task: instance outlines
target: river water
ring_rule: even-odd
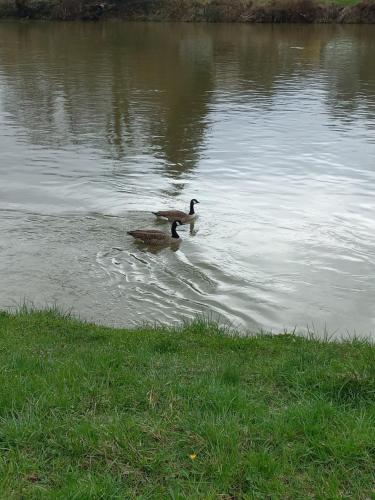
[[[112,325],[134,326],[144,322],[176,323],[203,314],[246,331],[309,328],[317,333],[375,335],[375,26],[277,26],[128,23],[0,23],[0,308],[14,307],[26,300],[41,306],[54,303],[86,319]],[[156,221],[150,211],[168,208],[186,209],[191,198],[197,198],[199,217],[194,226],[181,228],[182,242],[177,251],[167,248],[157,251],[139,246],[125,232],[131,229],[156,227],[168,231],[168,224]]]

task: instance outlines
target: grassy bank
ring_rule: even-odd
[[[224,336],[216,327],[197,322],[178,330],[144,328],[136,331],[118,330],[85,324],[47,312],[11,316],[0,312],[0,398],[1,426],[0,491],[3,498],[106,498],[370,498],[374,492],[375,448],[374,444],[375,418],[375,348],[366,342],[328,343],[303,339],[289,335],[243,339]]]
[[[375,23],[375,0],[219,0],[65,0],[0,0],[0,16],[34,19],[80,19],[121,18],[131,20],[158,20],[224,22],[276,22],[306,22],[327,23],[331,22],[352,23]]]

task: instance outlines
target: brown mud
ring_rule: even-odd
[[[0,0],[0,17],[8,17],[25,19],[94,20],[109,18],[118,18],[126,20],[159,21],[213,22],[282,23],[375,23],[375,0],[363,0],[351,6],[345,6],[334,3],[321,3],[314,0],[272,0],[264,2],[245,0],[106,0]]]

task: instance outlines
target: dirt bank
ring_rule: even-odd
[[[258,0],[106,0],[0,0],[0,16],[28,19],[54,19],[69,20],[78,19],[97,20],[103,18],[120,18],[129,20],[158,21],[215,22],[288,23],[375,23],[375,0],[365,0],[350,6],[344,6],[334,2],[330,3],[319,2],[315,0],[271,0],[265,2]]]

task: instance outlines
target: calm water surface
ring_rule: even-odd
[[[133,325],[146,321],[174,323],[203,312],[245,330],[313,327],[318,332],[375,334],[375,26],[269,26],[182,24],[133,24],[110,22],[102,24],[2,23],[0,31],[0,308],[11,307],[28,298],[39,305],[54,302],[88,319],[115,325]],[[183,241],[178,251],[151,252],[134,243],[125,231],[143,226],[169,229],[167,225],[156,222],[149,211],[173,207],[185,209],[193,196],[200,200],[200,216],[194,227],[185,227],[180,231]]]

